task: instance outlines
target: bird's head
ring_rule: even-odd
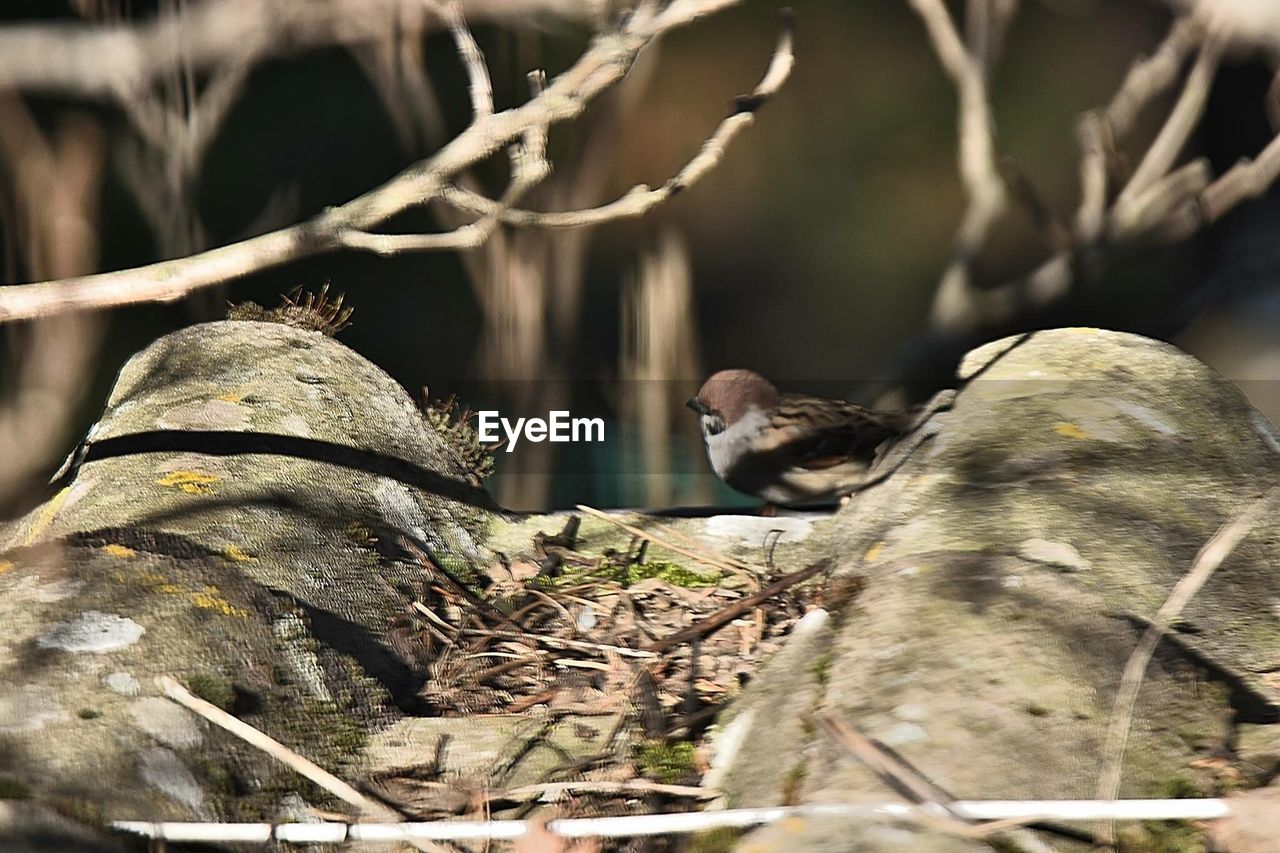
[[[687,402],[687,406],[698,414],[704,439],[708,439],[721,433],[755,410],[763,411],[771,408],[777,403],[778,391],[774,385],[758,373],[744,369],[730,369],[717,372],[706,380],[696,395]]]

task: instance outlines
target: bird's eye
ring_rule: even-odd
[[[724,431],[725,425],[723,418],[718,414],[704,414],[701,418],[703,429],[707,435],[716,435]]]

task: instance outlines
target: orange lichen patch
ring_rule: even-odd
[[[235,545],[232,544],[223,549],[223,555],[228,561],[235,562],[247,562],[256,560],[257,558],[247,553]]]
[[[189,494],[213,494],[214,492],[210,484],[219,481],[220,477],[202,471],[186,470],[172,471],[154,482],[159,485],[169,487],[176,487]]]
[[[868,562],[874,561],[883,551],[886,543],[882,540],[875,542],[864,554],[864,560]]]
[[[1089,437],[1089,433],[1079,426],[1073,423],[1067,422],[1057,422],[1053,428],[1054,432],[1060,435],[1071,438],[1080,439],[1084,439]]]
[[[114,543],[110,543],[102,546],[100,550],[109,555],[121,558],[128,558],[136,555],[136,551],[126,546]]]
[[[8,560],[0,560],[0,574],[3,574],[15,568],[15,563]]]
[[[242,395],[231,393],[218,395],[216,399],[224,402],[233,403],[240,403],[244,399]]]
[[[129,579],[151,591],[162,594],[182,596],[190,600],[193,605],[201,610],[211,610],[225,616],[245,618],[249,615],[246,610],[234,606],[223,597],[216,586],[205,586],[198,590],[171,582],[162,575],[152,572],[142,572],[133,576]],[[116,577],[117,582],[125,582],[127,577],[117,572]]]
[[[150,590],[165,594],[180,594],[185,591],[182,587],[171,582],[167,578],[160,574],[152,572],[144,572],[136,575],[132,578],[134,582]]]
[[[219,594],[217,587],[207,585],[203,590],[191,593],[191,598],[196,607],[203,609],[214,610],[225,616],[244,618],[249,614],[245,610],[235,607]]]

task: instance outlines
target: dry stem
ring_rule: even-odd
[[[1163,634],[1222,563],[1258,523],[1275,507],[1280,496],[1280,489],[1273,489],[1219,529],[1201,549],[1187,572],[1174,587],[1125,665],[1111,715],[1103,758],[1104,764],[1097,791],[1098,799],[1115,800],[1119,795],[1123,762],[1137,697],[1149,663]],[[1111,843],[1114,838],[1114,822],[1107,822],[1100,834],[1104,843]]]

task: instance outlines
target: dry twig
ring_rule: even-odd
[[[57,277],[82,274],[98,264],[98,204],[105,167],[105,144],[95,124],[76,115],[60,121],[53,131],[45,133],[20,97],[8,92],[0,92],[0,165],[7,171],[8,197],[0,200],[0,207],[12,212],[12,221],[4,222],[7,241],[29,275]],[[28,489],[38,486],[66,449],[81,400],[89,390],[103,325],[100,317],[71,316],[51,318],[14,332],[1,379],[8,385],[0,411],[0,505],[6,512],[27,498]]]
[[[973,839],[990,838],[1008,849],[1038,853],[1051,853],[1051,849],[1022,827],[1034,818],[1016,818],[978,823],[960,816],[951,807],[954,798],[936,786],[925,776],[879,744],[833,714],[817,715],[816,720],[823,732],[907,799],[921,808],[913,816],[920,823],[951,835]]]
[[[276,759],[333,795],[368,815],[386,817],[394,814],[389,808],[367,797],[345,782],[252,726],[193,694],[171,677],[162,675],[157,681],[165,696]]]
[[[677,193],[694,185],[721,161],[729,143],[754,120],[755,113],[776,93],[789,76],[794,60],[792,44],[791,17],[785,16],[784,29],[765,75],[752,93],[735,99],[733,112],[725,118],[690,161],[657,189],[639,184],[614,201],[592,208],[552,212],[506,209],[476,193],[455,187],[446,187],[440,196],[447,202],[472,213],[496,217],[505,224],[522,227],[554,228],[578,228],[642,216]]]
[[[1135,705],[1148,665],[1164,633],[1223,562],[1249,533],[1280,502],[1280,489],[1273,489],[1219,529],[1200,550],[1186,574],[1180,579],[1153,618],[1151,627],[1146,631],[1124,667],[1109,723],[1103,759],[1104,763],[1097,790],[1099,800],[1115,800],[1119,796],[1122,768]],[[1114,840],[1114,822],[1108,822],[1100,833],[1105,844]]]
[[[831,568],[831,560],[821,560],[803,569],[784,576],[758,592],[739,600],[673,634],[650,643],[646,650],[657,652],[668,650],[715,631],[735,618],[791,587]]]
[[[986,10],[984,25],[971,27],[969,45],[963,42],[942,0],[910,0],[910,4],[924,22],[936,54],[956,87],[958,98],[959,171],[968,197],[968,204],[956,235],[953,256],[936,293],[932,313],[934,325],[952,326],[961,318],[974,284],[972,278],[973,264],[996,220],[1007,208],[1008,196],[1000,171],[994,136],[994,123],[987,92],[987,84],[994,52],[989,47],[988,35],[992,32],[1003,32],[1014,9],[1013,3]]]
[[[722,792],[707,787],[657,783],[646,779],[635,779],[624,781],[585,781],[532,784],[494,793],[489,796],[489,800],[509,800],[552,799],[568,794],[630,794],[659,794],[676,797],[711,800],[721,796]]]

